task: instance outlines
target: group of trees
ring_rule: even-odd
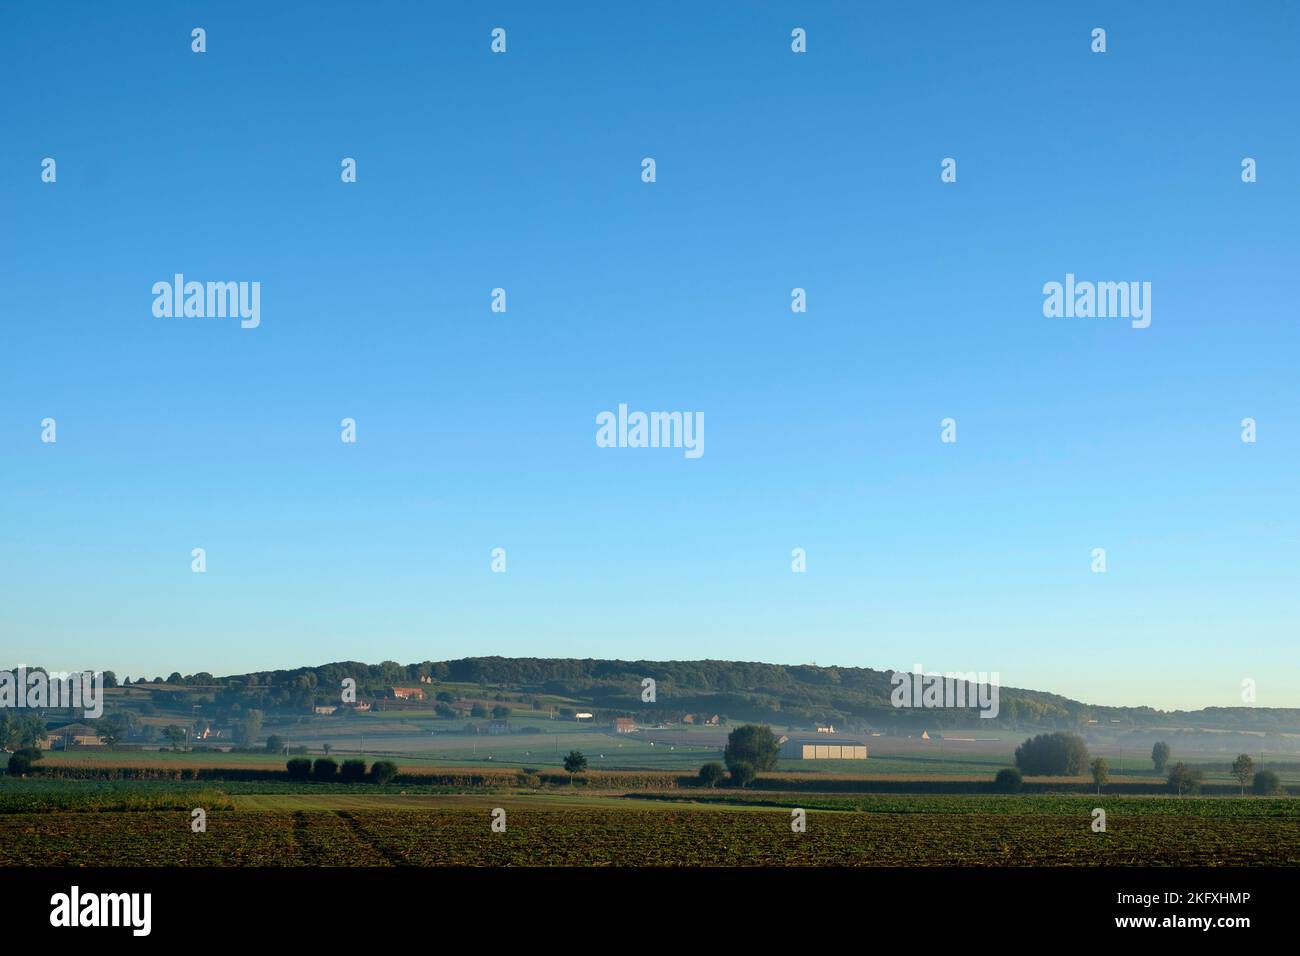
[[[1005,792],[1017,792],[1021,787],[1023,775],[1040,776],[1081,776],[1086,765],[1099,792],[1109,780],[1109,762],[1103,756],[1090,760],[1084,741],[1074,734],[1058,733],[1039,735],[1025,741],[1015,752],[1016,769],[1006,768],[997,773],[994,786]],[[1157,773],[1167,773],[1166,781],[1170,791],[1180,795],[1198,793],[1203,781],[1203,772],[1180,761],[1169,767],[1171,749],[1165,741],[1154,743],[1151,758]],[[1240,754],[1231,765],[1232,776],[1240,783],[1242,796],[1253,781],[1253,791],[1264,796],[1280,791],[1280,777],[1271,770],[1255,771],[1253,759],[1247,754]]]
[[[286,769],[291,779],[298,781],[305,781],[353,783],[368,782],[382,785],[391,782],[398,773],[398,766],[390,760],[376,761],[367,769],[365,759],[357,758],[344,760],[341,765],[330,757],[318,758],[314,761],[306,757],[287,760]]]
[[[35,747],[40,737],[44,735],[45,729],[44,720],[33,714],[20,714],[6,709],[0,712],[0,749],[12,751],[22,748]]]
[[[699,771],[699,780],[703,785],[714,787],[728,777],[733,785],[743,787],[753,782],[760,771],[767,771],[775,768],[779,752],[779,746],[770,728],[766,726],[749,724],[740,727],[730,732],[724,754],[725,767],[716,761],[704,764]],[[571,750],[562,763],[572,780],[588,768],[587,758],[579,751]]]
[[[734,785],[744,788],[755,780],[759,772],[775,770],[779,752],[779,745],[769,726],[753,724],[746,724],[730,732],[723,757]]]
[[[712,788],[728,779],[733,786],[744,787],[754,782],[760,772],[776,769],[779,752],[779,745],[769,726],[754,724],[745,724],[730,732],[723,756],[723,763],[713,761],[705,763],[699,770],[698,779],[701,785]]]
[[[1089,761],[1089,755],[1084,741],[1076,735],[1062,732],[1041,734],[1027,740],[1016,749],[1014,756],[1016,766],[1024,775],[1039,776],[1076,776],[1082,774]]]
[[[1276,772],[1266,769],[1255,771],[1254,762],[1250,755],[1242,753],[1236,758],[1231,767],[1231,772],[1234,778],[1239,782],[1243,797],[1247,786],[1251,786],[1254,793],[1258,795],[1272,795],[1281,791],[1281,780]]]
[[[1107,758],[1099,757],[1090,760],[1085,742],[1077,735],[1059,732],[1050,734],[1042,734],[1027,740],[1015,750],[1016,769],[1006,768],[994,778],[999,790],[1014,792],[1019,790],[1024,775],[1039,776],[1079,776],[1086,768],[1092,777],[1098,793],[1109,780],[1110,767]]]

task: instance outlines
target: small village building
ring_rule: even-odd
[[[613,722],[613,729],[615,733],[620,734],[632,733],[638,729],[634,719],[627,717],[616,717]]]
[[[90,725],[82,723],[74,723],[50,730],[50,735],[55,745],[51,749],[65,748],[69,746],[103,746],[105,742]]]

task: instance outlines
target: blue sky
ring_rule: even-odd
[[[415,661],[481,655],[736,659],[1000,672],[1003,682],[1107,704],[1239,705],[1241,679],[1256,679],[1260,706],[1300,706],[1297,331],[1300,13],[1290,4],[938,4],[916,11],[850,3],[694,4],[5,4],[0,17],[0,250],[6,292],[0,331],[0,648],[4,662],[115,669],[119,676],[254,670],[346,659]],[[635,409],[703,411],[707,452],[597,448],[594,416],[623,402]],[[1043,317],[1041,286],[1065,277],[1152,282],[1152,323]],[[261,322],[153,317],[151,287],[179,271],[191,279],[260,281]],[[488,51],[494,26],[508,30],[508,53]],[[207,549],[208,573],[190,573],[191,548]],[[794,286],[808,289],[808,313],[790,313]],[[358,182],[340,183],[341,158],[357,159]],[[790,52],[793,27],[808,29],[808,53]],[[507,289],[508,313],[488,310],[493,287]],[[507,549],[508,573],[490,573],[492,548]],[[790,573],[793,547],[807,549],[808,573]],[[940,183],[942,158],[958,160],[958,182]],[[1258,160],[1259,182],[1240,182],[1244,156]],[[338,440],[346,416],[359,422],[355,446]],[[942,418],[957,419],[958,442],[940,443]],[[58,420],[57,444],[39,441],[44,417]],[[1089,52],[1095,26],[1107,29],[1107,53]],[[1108,573],[1090,573],[1095,547],[1107,549]],[[1246,416],[1258,420],[1258,443],[1239,440]],[[195,26],[207,29],[207,53],[190,52]],[[57,183],[40,182],[45,156],[57,159]],[[656,158],[657,183],[640,181],[644,156]]]

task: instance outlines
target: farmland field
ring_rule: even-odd
[[[63,783],[27,793],[23,804],[17,786],[0,791],[0,865],[333,866],[485,866],[984,865],[1300,865],[1300,799],[1036,796],[891,795],[771,793],[588,793],[580,789],[489,793],[414,793],[254,786],[221,788],[129,785],[76,787]],[[191,833],[189,804],[207,808],[207,833]],[[1091,810],[1097,806],[1107,809],[1107,832],[1091,831]],[[797,807],[807,810],[807,832],[791,832],[791,811]],[[505,810],[506,832],[491,831],[493,809]]]

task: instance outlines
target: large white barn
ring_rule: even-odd
[[[781,742],[780,756],[789,759],[868,759],[868,748],[866,743],[859,739],[837,735],[822,733],[814,737],[800,737],[788,738]]]

